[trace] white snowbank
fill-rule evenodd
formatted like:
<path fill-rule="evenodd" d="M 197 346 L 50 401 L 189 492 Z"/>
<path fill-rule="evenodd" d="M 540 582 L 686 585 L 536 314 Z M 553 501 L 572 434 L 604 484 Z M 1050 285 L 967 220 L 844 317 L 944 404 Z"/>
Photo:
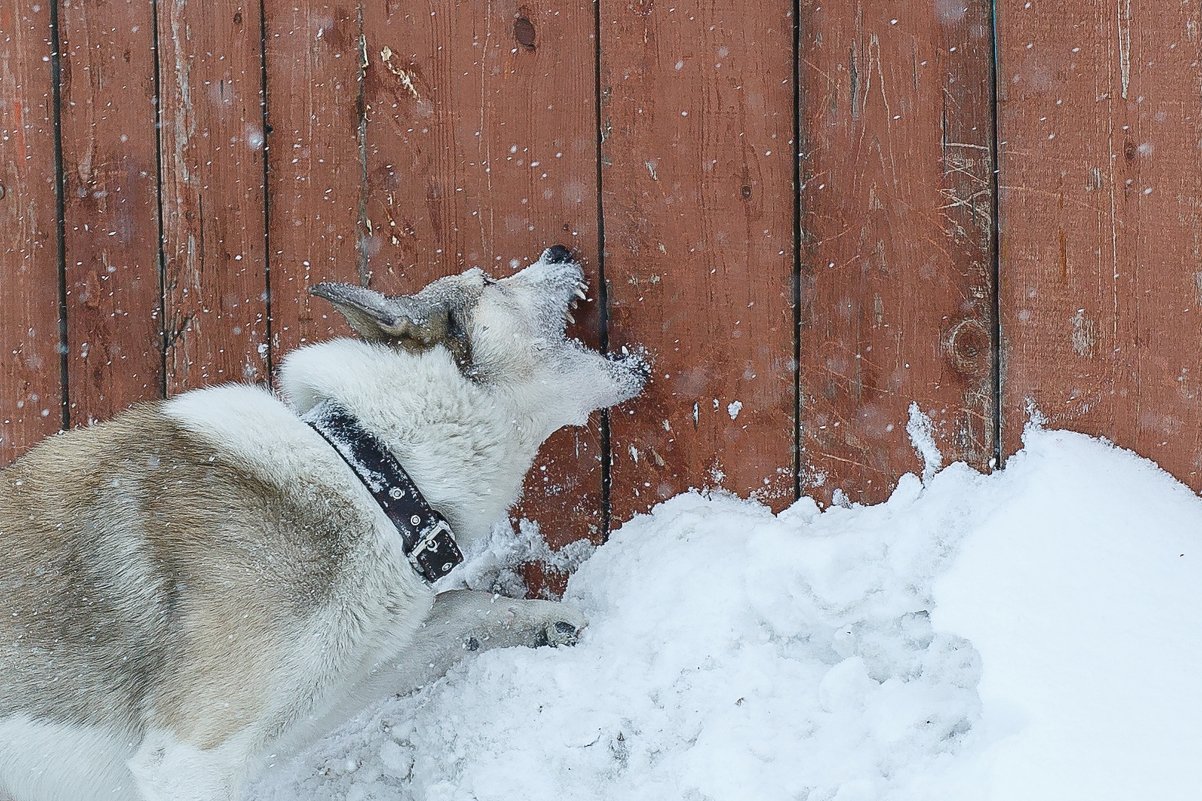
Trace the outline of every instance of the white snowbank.
<path fill-rule="evenodd" d="M 394 799 L 564 800 L 573 799 L 832 799 L 997 799 L 1014 800 L 1198 799 L 1202 789 L 1202 502 L 1156 466 L 1110 445 L 1072 433 L 1035 431 L 1003 472 L 987 477 L 955 464 L 922 483 L 908 476 L 884 505 L 820 510 L 804 499 L 776 518 L 761 506 L 727 497 L 680 496 L 626 525 L 584 563 L 569 585 L 568 599 L 586 610 L 592 621 L 579 645 L 570 649 L 510 649 L 481 654 L 413 697 L 389 700 L 254 788 L 255 800 Z"/>

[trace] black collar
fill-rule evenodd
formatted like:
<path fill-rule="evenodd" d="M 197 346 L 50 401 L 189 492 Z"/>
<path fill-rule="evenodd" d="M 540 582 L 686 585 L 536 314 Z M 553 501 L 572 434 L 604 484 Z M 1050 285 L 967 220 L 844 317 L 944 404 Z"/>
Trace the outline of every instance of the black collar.
<path fill-rule="evenodd" d="M 402 466 L 381 441 L 361 426 L 354 416 L 334 403 L 326 401 L 313 409 L 302 418 L 335 449 L 366 487 L 401 535 L 404 551 L 416 572 L 431 583 L 447 574 L 464 559 L 447 521 L 440 513 L 432 509 Z"/>

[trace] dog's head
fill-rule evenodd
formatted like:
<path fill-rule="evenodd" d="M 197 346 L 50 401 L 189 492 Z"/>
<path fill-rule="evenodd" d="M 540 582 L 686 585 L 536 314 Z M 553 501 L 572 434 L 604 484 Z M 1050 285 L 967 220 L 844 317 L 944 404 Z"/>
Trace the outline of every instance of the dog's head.
<path fill-rule="evenodd" d="M 512 276 L 496 280 L 478 268 L 434 281 L 414 295 L 390 296 L 357 285 L 326 282 L 310 288 L 312 293 L 333 303 L 359 335 L 371 342 L 417 354 L 444 348 L 453 358 L 464 379 L 518 396 L 526 393 L 534 404 L 559 401 L 553 425 L 582 424 L 592 410 L 617 404 L 638 394 L 648 375 L 645 363 L 637 355 L 611 359 L 566 336 L 566 325 L 577 302 L 586 297 L 583 273 L 567 248 L 558 245 L 544 251 L 537 261 Z"/>

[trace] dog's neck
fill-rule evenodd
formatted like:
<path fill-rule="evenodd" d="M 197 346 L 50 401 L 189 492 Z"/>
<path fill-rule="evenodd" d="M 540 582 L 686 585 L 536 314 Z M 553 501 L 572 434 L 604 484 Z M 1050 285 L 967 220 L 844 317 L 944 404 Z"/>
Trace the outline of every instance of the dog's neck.
<path fill-rule="evenodd" d="M 522 480 L 547 432 L 545 424 L 504 397 L 490 393 L 462 376 L 451 357 L 437 349 L 421 354 L 398 352 L 354 340 L 341 339 L 314 345 L 290 353 L 281 370 L 281 391 L 295 412 L 304 415 L 324 401 L 334 401 L 354 415 L 366 429 L 382 441 L 421 487 L 430 504 L 446 515 L 462 543 L 484 536 L 519 495 Z"/>
<path fill-rule="evenodd" d="M 362 426 L 353 415 L 332 401 L 325 401 L 304 415 L 305 422 L 326 440 L 359 478 L 396 529 L 402 541 L 402 551 L 409 559 L 415 571 L 430 583 L 442 578 L 464 560 L 445 517 L 429 505 L 420 489 L 384 444 Z"/>

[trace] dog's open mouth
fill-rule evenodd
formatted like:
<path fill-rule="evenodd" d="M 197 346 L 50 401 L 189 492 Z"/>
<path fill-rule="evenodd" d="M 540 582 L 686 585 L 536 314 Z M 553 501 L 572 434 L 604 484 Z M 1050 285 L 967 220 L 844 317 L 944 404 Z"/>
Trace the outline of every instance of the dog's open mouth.
<path fill-rule="evenodd" d="M 520 294 L 527 293 L 539 329 L 548 337 L 565 337 L 567 325 L 576 323 L 576 314 L 582 301 L 588 301 L 588 286 L 580 265 L 573 260 L 552 261 L 547 259 L 551 251 L 546 251 L 540 260 L 521 271 L 500 281 Z"/>
<path fill-rule="evenodd" d="M 573 324 L 576 322 L 573 312 L 577 310 L 578 306 L 581 301 L 587 302 L 589 299 L 587 296 L 588 285 L 585 281 L 581 280 L 575 284 L 572 295 L 564 311 L 565 322 Z"/>

